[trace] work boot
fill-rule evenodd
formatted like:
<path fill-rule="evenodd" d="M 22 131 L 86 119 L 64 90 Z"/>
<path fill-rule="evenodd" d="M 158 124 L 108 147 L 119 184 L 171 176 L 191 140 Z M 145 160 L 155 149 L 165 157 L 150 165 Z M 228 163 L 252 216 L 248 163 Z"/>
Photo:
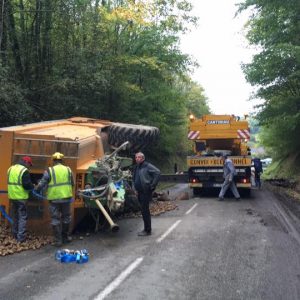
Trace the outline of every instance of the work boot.
<path fill-rule="evenodd" d="M 26 242 L 26 239 L 17 239 L 17 242 L 20 244 L 22 244 Z"/>
<path fill-rule="evenodd" d="M 147 236 L 151 235 L 151 231 L 147 231 L 143 230 L 144 231 L 138 232 L 138 236 Z"/>
<path fill-rule="evenodd" d="M 70 243 L 72 241 L 72 237 L 69 236 L 69 224 L 62 224 L 62 242 L 65 243 Z"/>
<path fill-rule="evenodd" d="M 53 246 L 57 247 L 61 247 L 62 245 L 62 235 L 60 225 L 55 225 L 55 226 L 53 225 L 52 227 L 53 231 L 54 241 Z"/>

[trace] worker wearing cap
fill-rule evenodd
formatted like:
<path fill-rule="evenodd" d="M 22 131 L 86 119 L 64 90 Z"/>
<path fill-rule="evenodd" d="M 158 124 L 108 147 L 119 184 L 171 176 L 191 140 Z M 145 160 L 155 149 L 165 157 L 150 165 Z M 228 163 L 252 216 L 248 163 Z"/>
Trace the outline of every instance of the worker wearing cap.
<path fill-rule="evenodd" d="M 8 191 L 8 197 L 10 201 L 12 210 L 13 220 L 13 230 L 12 230 L 14 238 L 19 242 L 24 242 L 26 238 L 26 233 L 27 213 L 26 204 L 29 197 L 29 192 L 33 190 L 34 186 L 32 183 L 30 176 L 29 169 L 32 165 L 32 159 L 28 156 L 24 156 L 18 163 L 14 165 L 9 168 L 7 173 Z"/>
<path fill-rule="evenodd" d="M 57 152 L 52 155 L 53 166 L 48 168 L 44 173 L 42 178 L 39 183 L 36 189 L 38 191 L 42 190 L 47 188 L 47 200 L 49 201 L 51 218 L 51 224 L 53 229 L 54 241 L 54 246 L 60 247 L 62 243 L 66 243 L 71 242 L 71 238 L 69 235 L 69 229 L 71 221 L 71 202 L 73 194 L 73 190 L 74 182 L 73 175 L 71 169 L 63 164 L 62 162 L 64 155 L 61 153 Z"/>

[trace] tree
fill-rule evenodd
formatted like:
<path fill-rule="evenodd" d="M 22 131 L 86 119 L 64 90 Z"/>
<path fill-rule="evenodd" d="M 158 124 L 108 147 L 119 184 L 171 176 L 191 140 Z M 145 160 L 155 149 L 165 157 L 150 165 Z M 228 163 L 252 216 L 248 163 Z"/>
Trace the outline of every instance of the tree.
<path fill-rule="evenodd" d="M 251 44 L 259 47 L 260 52 L 254 56 L 252 62 L 243 66 L 244 72 L 249 83 L 259 86 L 257 96 L 265 100 L 258 113 L 257 117 L 263 130 L 266 130 L 266 134 L 263 134 L 263 141 L 273 152 L 277 157 L 281 157 L 299 150 L 300 145 L 298 135 L 300 128 L 300 22 L 299 18 L 300 12 L 300 3 L 296 0 L 278 0 L 274 1 L 264 0 L 246 0 L 240 7 L 240 11 L 251 8 L 253 13 L 247 25 L 248 31 L 247 37 Z"/>
<path fill-rule="evenodd" d="M 187 92 L 186 98 L 187 100 L 187 109 L 189 113 L 192 113 L 198 118 L 205 114 L 209 114 L 210 112 L 208 105 L 208 100 L 204 93 L 204 90 L 202 86 L 195 82 L 191 81 L 188 87 Z"/>
<path fill-rule="evenodd" d="M 7 69 L 0 64 L 0 99 L 1 107 L 0 105 L 1 126 L 8 126 L 14 124 L 21 124 L 27 121 L 29 121 L 29 117 L 32 116 L 32 111 L 25 98 L 22 89 L 16 81 L 9 79 Z"/>
<path fill-rule="evenodd" d="M 177 145 L 178 135 L 184 134 L 188 101 L 192 97 L 189 73 L 195 64 L 189 57 L 181 52 L 179 46 L 179 36 L 186 31 L 189 24 L 195 23 L 196 19 L 191 14 L 191 4 L 186 0 L 123 0 L 100 1 L 95 0 L 0 0 L 0 22 L 2 30 L 0 37 L 0 46 L 7 87 L 13 84 L 20 93 L 17 98 L 28 109 L 22 111 L 22 118 L 16 120 L 13 113 L 8 123 L 3 116 L 0 120 L 2 126 L 28 120 L 33 114 L 36 120 L 44 120 L 59 119 L 74 116 L 85 116 L 115 121 L 158 126 L 161 131 L 161 138 L 157 150 L 158 157 L 161 153 L 171 153 Z M 199 95 L 199 114 L 206 104 L 199 86 L 199 91 L 193 92 Z"/>

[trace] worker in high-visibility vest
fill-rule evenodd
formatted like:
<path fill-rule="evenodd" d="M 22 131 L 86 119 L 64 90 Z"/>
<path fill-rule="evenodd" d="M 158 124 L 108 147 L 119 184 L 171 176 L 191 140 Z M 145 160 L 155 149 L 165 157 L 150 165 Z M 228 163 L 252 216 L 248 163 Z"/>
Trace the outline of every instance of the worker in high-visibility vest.
<path fill-rule="evenodd" d="M 10 201 L 13 218 L 13 227 L 12 232 L 14 237 L 17 241 L 23 243 L 26 239 L 26 234 L 27 212 L 26 204 L 29 197 L 29 192 L 33 190 L 34 186 L 31 180 L 29 169 L 32 165 L 32 159 L 28 156 L 23 156 L 20 162 L 10 167 L 7 172 L 8 192 L 8 197 Z"/>
<path fill-rule="evenodd" d="M 67 166 L 63 165 L 62 161 L 65 156 L 61 153 L 57 152 L 52 155 L 53 163 L 53 167 L 49 167 L 44 173 L 42 178 L 39 183 L 36 189 L 38 191 L 40 191 L 47 187 L 47 199 L 49 202 L 49 206 L 51 218 L 51 223 L 53 231 L 54 239 L 54 246 L 60 247 L 64 243 L 68 243 L 72 240 L 69 234 L 69 229 L 71 221 L 71 203 L 73 194 L 73 190 L 74 182 L 73 175 L 71 169 Z"/>

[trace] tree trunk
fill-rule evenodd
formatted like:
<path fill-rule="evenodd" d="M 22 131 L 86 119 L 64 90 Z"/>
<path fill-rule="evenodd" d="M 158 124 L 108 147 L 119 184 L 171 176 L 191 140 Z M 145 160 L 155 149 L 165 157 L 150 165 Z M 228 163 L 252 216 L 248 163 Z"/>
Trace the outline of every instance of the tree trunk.
<path fill-rule="evenodd" d="M 43 70 L 49 73 L 51 73 L 52 65 L 51 44 L 51 37 L 50 33 L 51 31 L 52 15 L 52 11 L 51 0 L 45 0 L 45 21 L 43 37 L 42 59 L 42 64 Z"/>
<path fill-rule="evenodd" d="M 40 31 L 42 16 L 41 7 L 42 9 L 42 4 L 41 0 L 36 0 L 36 9 L 35 28 L 34 42 L 35 48 L 35 77 L 36 79 L 40 79 L 41 77 L 41 46 L 40 35 Z"/>
<path fill-rule="evenodd" d="M 30 66 L 29 58 L 29 52 L 28 45 L 27 32 L 25 24 L 25 12 L 24 4 L 23 0 L 19 0 L 20 16 L 20 42 L 22 46 L 23 59 L 24 79 L 27 80 L 29 76 L 29 64 Z"/>
<path fill-rule="evenodd" d="M 2 53 L 1 49 L 2 51 L 2 41 L 3 37 L 4 23 L 4 11 L 5 5 L 4 0 L 1 0 L 0 5 L 0 50 Z"/>
<path fill-rule="evenodd" d="M 23 72 L 23 68 L 22 63 L 19 42 L 17 36 L 16 30 L 15 21 L 11 4 L 9 0 L 7 0 L 6 4 L 7 6 L 7 13 L 9 28 L 9 37 L 11 41 L 11 46 L 15 62 L 16 70 L 22 80 L 24 77 Z"/>
<path fill-rule="evenodd" d="M 0 3 L 0 51 L 2 60 L 2 64 L 6 62 L 6 52 L 7 40 L 6 42 L 7 36 L 7 30 L 5 20 L 5 4 L 6 0 L 1 0 Z"/>

